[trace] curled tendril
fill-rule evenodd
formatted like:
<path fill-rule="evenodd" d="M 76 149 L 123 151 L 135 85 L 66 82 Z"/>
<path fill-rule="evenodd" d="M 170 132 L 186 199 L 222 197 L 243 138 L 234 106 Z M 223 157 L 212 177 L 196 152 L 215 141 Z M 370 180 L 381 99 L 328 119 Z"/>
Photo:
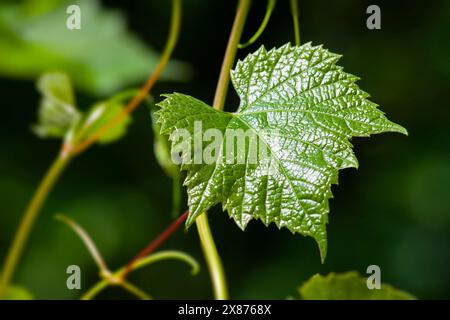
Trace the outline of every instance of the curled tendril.
<path fill-rule="evenodd" d="M 139 260 L 133 265 L 132 270 L 136 270 L 149 265 L 156 262 L 169 259 L 174 259 L 182 261 L 186 263 L 191 266 L 191 274 L 196 275 L 199 271 L 199 264 L 194 258 L 187 254 L 180 251 L 169 250 L 167 251 L 163 251 L 149 255 Z M 103 290 L 111 284 L 107 279 L 103 279 L 98 282 L 80 298 L 83 300 L 89 300 L 93 298 Z M 130 284 L 125 281 L 121 282 L 121 276 L 125 271 L 127 267 L 123 267 L 111 275 L 112 278 L 118 279 L 118 284 L 129 291 L 131 290 L 122 284 L 126 283 L 127 287 Z M 137 292 L 131 292 L 136 295 Z"/>
<path fill-rule="evenodd" d="M 139 260 L 133 265 L 132 270 L 136 270 L 156 262 L 169 259 L 174 259 L 182 261 L 191 266 L 191 275 L 195 275 L 200 271 L 199 263 L 191 256 L 183 252 L 175 250 L 168 250 L 164 251 L 161 251 L 150 255 L 143 258 Z M 121 268 L 118 272 L 119 274 L 125 270 Z"/>
<path fill-rule="evenodd" d="M 241 49 L 247 47 L 252 44 L 258 39 L 265 29 L 270 19 L 272 13 L 274 9 L 276 2 L 276 0 L 268 0 L 266 11 L 264 18 L 260 26 L 254 35 L 246 42 L 242 44 L 238 44 L 238 48 Z"/>
<path fill-rule="evenodd" d="M 59 214 L 54 217 L 64 223 L 78 235 L 85 245 L 99 268 L 101 280 L 83 295 L 81 299 L 86 300 L 92 299 L 94 297 L 108 286 L 119 286 L 138 297 L 145 300 L 151 299 L 150 295 L 124 279 L 123 275 L 128 271 L 133 271 L 149 265 L 163 260 L 172 259 L 179 260 L 188 264 L 191 268 L 191 274 L 196 275 L 199 271 L 200 268 L 198 262 L 192 257 L 184 252 L 172 250 L 163 251 L 146 256 L 138 260 L 132 265 L 130 270 L 125 266 L 114 272 L 110 271 L 102 257 L 100 252 L 92 239 L 86 231 L 74 220 L 62 214 Z"/>

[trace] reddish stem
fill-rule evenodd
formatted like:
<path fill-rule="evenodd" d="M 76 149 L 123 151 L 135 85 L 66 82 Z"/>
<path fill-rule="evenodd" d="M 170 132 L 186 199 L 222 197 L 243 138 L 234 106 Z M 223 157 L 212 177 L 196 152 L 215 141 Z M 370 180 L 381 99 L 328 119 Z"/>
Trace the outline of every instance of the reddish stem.
<path fill-rule="evenodd" d="M 186 219 L 189 213 L 189 210 L 186 210 L 177 220 L 173 222 L 156 238 L 152 241 L 142 250 L 128 263 L 124 272 L 121 276 L 122 279 L 125 279 L 130 272 L 131 272 L 134 265 L 137 261 L 143 258 L 154 251 L 173 234 Z"/>

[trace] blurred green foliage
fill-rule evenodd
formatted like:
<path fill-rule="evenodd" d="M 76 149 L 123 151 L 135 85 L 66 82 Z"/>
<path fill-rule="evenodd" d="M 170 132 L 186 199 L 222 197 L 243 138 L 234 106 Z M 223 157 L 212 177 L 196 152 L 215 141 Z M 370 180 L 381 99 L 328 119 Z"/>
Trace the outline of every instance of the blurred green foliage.
<path fill-rule="evenodd" d="M 32 300 L 33 298 L 32 294 L 26 289 L 20 286 L 11 285 L 13 286 L 9 286 L 6 290 L 5 296 L 5 300 Z"/>
<path fill-rule="evenodd" d="M 76 144 L 88 139 L 98 133 L 106 124 L 115 119 L 122 113 L 125 101 L 132 98 L 136 94 L 137 90 L 131 90 L 127 92 L 121 92 L 106 100 L 97 102 L 89 109 L 85 112 L 80 111 L 76 106 L 74 96 L 74 91 L 69 78 L 66 74 L 58 72 L 46 73 L 39 78 L 37 86 L 42 96 L 38 114 L 38 124 L 33 126 L 33 131 L 40 137 L 45 138 L 50 137 L 63 139 L 65 143 L 75 147 Z M 126 133 L 128 125 L 131 123 L 131 116 L 127 113 L 116 125 L 110 128 L 101 135 L 96 141 L 101 144 L 111 143 L 123 137 Z"/>
<path fill-rule="evenodd" d="M 325 276 L 317 274 L 312 277 L 307 281 L 298 289 L 301 299 L 306 300 L 411 300 L 415 298 L 412 295 L 397 289 L 387 284 L 380 284 L 380 289 L 368 289 L 366 281 L 368 277 L 362 277 L 356 272 L 348 272 L 340 274 L 332 273 Z"/>
<path fill-rule="evenodd" d="M 332 188 L 335 198 L 330 202 L 329 249 L 326 263 L 321 265 L 313 240 L 257 224 L 250 225 L 244 233 L 216 208 L 209 215 L 218 248 L 224 260 L 232 298 L 284 298 L 297 295 L 296 288 L 313 274 L 357 270 L 364 276 L 367 265 L 378 264 L 381 269 L 381 280 L 421 298 L 450 298 L 450 109 L 448 105 L 449 67 L 450 5 L 445 1 L 376 1 L 382 11 L 382 30 L 369 31 L 365 25 L 365 11 L 370 2 L 352 0 L 332 1 L 300 1 L 300 23 L 303 42 L 324 43 L 330 50 L 344 54 L 341 62 L 347 71 L 363 76 L 360 84 L 392 119 L 408 128 L 409 137 L 390 135 L 373 137 L 369 143 L 356 138 L 353 142 L 360 162 L 359 170 L 348 169 L 341 173 L 339 186 Z M 37 298 L 78 298 L 81 292 L 66 289 L 66 266 L 76 264 L 82 268 L 82 289 L 86 289 L 97 280 L 97 269 L 77 237 L 51 218 L 57 212 L 65 212 L 81 223 L 92 236 L 113 269 L 124 264 L 170 223 L 172 183 L 155 161 L 151 123 L 147 109 L 141 107 L 133 116 L 134 120 L 125 138 L 107 147 L 93 148 L 70 166 L 46 204 L 23 258 L 15 282 L 26 287 Z M 31 71 L 24 81 L 9 73 L 0 78 L 2 97 L 0 176 L 0 261 L 3 258 L 19 219 L 37 183 L 58 150 L 60 143 L 36 139 L 29 131 L 30 124 L 35 123 L 39 96 L 34 86 L 37 76 L 49 66 L 41 63 L 59 61 L 50 58 L 37 60 L 32 55 L 27 66 L 13 66 L 13 59 L 0 59 L 0 65 L 9 64 L 19 74 Z M 185 92 L 205 101 L 212 101 L 221 61 L 235 10 L 235 1 L 184 0 L 183 27 L 174 58 L 190 63 L 195 71 L 193 81 L 186 83 L 160 82 L 151 93 L 158 102 L 161 92 Z M 202 264 L 200 274 L 194 278 L 187 276 L 185 266 L 168 261 L 137 272 L 129 279 L 158 298 L 208 298 L 212 296 L 206 267 L 203 262 L 196 232 L 194 228 L 185 233 L 181 230 L 162 247 L 190 252 Z M 171 9 L 169 1 L 124 1 L 104 0 L 101 6 L 128 17 L 128 28 L 153 47 L 163 48 Z M 288 1 L 279 0 L 265 32 L 255 44 L 239 52 L 240 59 L 263 43 L 270 48 L 294 40 Z M 253 5 L 243 38 L 248 39 L 261 22 L 266 7 Z M 77 96 L 78 105 L 92 105 L 100 92 L 86 90 Z M 99 45 L 89 48 L 105 59 L 115 53 Z M 111 288 L 99 298 L 128 298 L 120 291 Z M 92 80 L 80 77 L 75 88 L 89 88 Z M 97 77 L 112 77 L 105 82 L 117 84 L 116 74 L 98 72 Z M 239 102 L 231 91 L 227 103 L 229 110 Z M 118 58 L 122 67 L 133 62 L 128 59 Z M 135 78 L 120 86 L 139 84 L 139 79 Z M 141 79 L 153 68 L 143 67 Z M 96 42 L 111 42 L 99 36 Z M 0 56 L 6 52 L 0 45 Z M 73 51 L 81 50 L 82 42 Z M 2 32 L 0 42 L 6 38 Z"/>
<path fill-rule="evenodd" d="M 126 30 L 125 21 L 123 15 L 116 11 L 103 9 L 97 0 L 79 0 L 75 1 L 63 0 L 40 0 L 38 1 L 25 1 L 0 4 L 0 73 L 10 77 L 34 78 L 45 71 L 60 70 L 67 72 L 74 80 L 77 87 L 96 95 L 104 95 L 111 94 L 129 84 L 144 80 L 150 70 L 156 66 L 158 59 L 158 54 L 148 47 L 133 34 Z M 81 7 L 81 30 L 72 30 L 66 28 L 67 13 L 66 8 L 73 4 L 77 4 Z M 174 80 L 187 79 L 186 65 L 176 62 L 170 62 L 162 78 Z"/>

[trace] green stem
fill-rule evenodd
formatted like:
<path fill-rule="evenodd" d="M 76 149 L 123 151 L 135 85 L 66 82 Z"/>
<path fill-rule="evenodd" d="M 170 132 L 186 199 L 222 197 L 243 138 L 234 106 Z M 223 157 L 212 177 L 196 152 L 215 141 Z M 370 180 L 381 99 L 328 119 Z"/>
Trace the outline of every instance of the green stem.
<path fill-rule="evenodd" d="M 251 2 L 250 0 L 240 0 L 239 2 L 237 11 L 233 25 L 228 42 L 227 48 L 225 54 L 221 69 L 219 78 L 216 89 L 213 105 L 213 107 L 219 110 L 223 109 L 228 89 L 230 78 L 230 71 L 233 66 L 240 39 Z"/>
<path fill-rule="evenodd" d="M 71 158 L 67 156 L 59 156 L 53 163 L 43 178 L 25 212 L 6 257 L 0 281 L 0 298 L 1 298 L 14 274 L 16 266 L 21 256 L 31 230 L 42 206 L 58 178 L 70 161 Z"/>
<path fill-rule="evenodd" d="M 237 11 L 229 39 L 217 86 L 213 106 L 216 110 L 223 110 L 224 105 L 230 79 L 230 71 L 233 65 L 243 29 L 250 5 L 251 0 L 240 0 L 238 6 Z M 228 292 L 225 274 L 222 263 L 215 244 L 210 228 L 206 212 L 197 218 L 196 222 L 203 252 L 205 256 L 213 286 L 215 298 L 221 300 L 228 299 Z"/>
<path fill-rule="evenodd" d="M 102 280 L 97 283 L 84 294 L 80 299 L 83 300 L 91 300 L 96 296 L 102 291 L 110 285 L 110 283 L 106 280 Z"/>
<path fill-rule="evenodd" d="M 300 36 L 298 12 L 298 5 L 297 1 L 299 0 L 290 0 L 291 10 L 293 21 L 295 37 L 295 43 L 297 46 L 300 45 Z"/>
<path fill-rule="evenodd" d="M 148 294 L 139 288 L 129 282 L 125 281 L 123 281 L 120 285 L 122 288 L 129 292 L 137 297 L 142 300 L 152 300 L 152 297 Z"/>
<path fill-rule="evenodd" d="M 246 42 L 242 44 L 238 44 L 238 48 L 241 49 L 245 48 L 249 46 L 255 42 L 261 35 L 264 31 L 270 19 L 272 13 L 274 9 L 276 2 L 276 0 L 268 0 L 268 5 L 267 3 L 266 12 L 263 21 L 258 29 L 254 35 Z"/>
<path fill-rule="evenodd" d="M 229 298 L 226 279 L 222 262 L 217 250 L 211 231 L 208 220 L 206 211 L 196 219 L 196 223 L 199 235 L 202 248 L 208 268 L 213 286 L 214 294 L 215 299 L 220 300 L 226 300 Z"/>
<path fill-rule="evenodd" d="M 197 262 L 190 256 L 184 253 L 177 251 L 163 251 L 153 254 L 152 254 L 137 261 L 132 266 L 132 270 L 136 270 L 148 265 L 162 260 L 169 259 L 177 259 L 185 262 L 190 265 L 192 269 L 191 272 L 194 276 L 199 270 L 199 266 Z M 112 274 L 109 278 L 105 278 L 101 280 L 97 283 L 83 295 L 82 294 L 81 300 L 91 300 L 98 294 L 111 284 L 111 279 L 118 279 L 119 282 L 116 284 L 120 284 L 120 279 L 123 279 L 122 274 L 127 271 L 127 267 L 123 267 Z"/>
<path fill-rule="evenodd" d="M 52 165 L 44 177 L 34 195 L 22 219 L 6 258 L 0 280 L 0 300 L 14 274 L 16 266 L 21 255 L 30 232 L 42 206 L 53 186 L 63 170 L 69 163 L 70 159 L 84 151 L 88 148 L 104 133 L 120 122 L 120 118 L 115 118 L 106 124 L 95 134 L 72 149 L 72 146 L 63 146 L 61 153 Z M 122 117 L 131 112 L 137 107 L 142 100 L 146 99 L 148 93 L 160 75 L 169 60 L 178 39 L 181 21 L 181 0 L 172 0 L 172 13 L 169 37 L 158 64 L 156 68 L 147 81 L 138 93 L 128 104 L 124 112 L 118 116 Z"/>
<path fill-rule="evenodd" d="M 181 205 L 182 195 L 182 184 L 181 175 L 177 170 L 176 174 L 172 178 L 172 212 L 171 216 L 174 218 L 177 218 L 179 214 Z"/>
<path fill-rule="evenodd" d="M 146 97 L 158 79 L 169 61 L 177 42 L 181 25 L 181 19 L 182 9 L 181 0 L 172 0 L 172 9 L 170 29 L 168 38 L 156 68 L 139 91 L 120 113 L 109 121 L 93 134 L 87 138 L 71 148 L 71 153 L 77 155 L 83 152 L 91 146 L 101 137 L 118 124 L 129 114 L 135 110 Z"/>
<path fill-rule="evenodd" d="M 80 238 L 88 250 L 99 269 L 101 273 L 108 273 L 109 271 L 106 263 L 97 247 L 95 243 L 87 232 L 78 223 L 66 216 L 62 214 L 58 214 L 54 218 L 64 223 L 76 233 Z"/>

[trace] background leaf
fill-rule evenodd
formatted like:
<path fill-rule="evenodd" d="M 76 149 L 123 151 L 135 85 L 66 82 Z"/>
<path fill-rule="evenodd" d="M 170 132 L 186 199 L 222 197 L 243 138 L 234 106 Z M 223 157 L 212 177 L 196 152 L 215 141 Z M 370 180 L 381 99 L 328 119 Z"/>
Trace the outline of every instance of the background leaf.
<path fill-rule="evenodd" d="M 27 2 L 13 4 L 9 3 L 0 4 L 0 73 L 4 75 L 25 78 L 34 78 L 48 70 L 61 70 L 69 74 L 79 89 L 97 95 L 108 95 L 132 83 L 137 83 L 143 81 L 155 66 L 159 58 L 157 53 L 147 47 L 136 37 L 126 30 L 125 18 L 117 12 L 100 8 L 99 1 L 91 0 L 79 0 L 74 3 L 73 1 L 53 1 L 46 6 L 32 6 Z M 181 80 L 186 78 L 188 69 L 185 64 L 177 62 L 170 62 L 163 73 L 162 79 L 171 80 Z M 66 12 L 67 5 L 78 4 L 81 10 L 81 30 L 69 30 L 66 26 L 66 20 L 69 16 Z"/>
<path fill-rule="evenodd" d="M 397 289 L 387 284 L 381 284 L 381 289 L 373 289 L 371 290 L 367 288 L 366 278 L 362 277 L 356 272 L 349 272 L 340 274 L 331 273 L 326 276 L 324 276 L 317 274 L 312 277 L 299 288 L 299 292 L 301 299 L 306 300 L 411 300 L 416 298 L 408 293 Z"/>
<path fill-rule="evenodd" d="M 7 300 L 33 300 L 33 295 L 25 288 L 20 286 L 14 285 L 10 285 L 6 290 L 4 299 Z"/>

